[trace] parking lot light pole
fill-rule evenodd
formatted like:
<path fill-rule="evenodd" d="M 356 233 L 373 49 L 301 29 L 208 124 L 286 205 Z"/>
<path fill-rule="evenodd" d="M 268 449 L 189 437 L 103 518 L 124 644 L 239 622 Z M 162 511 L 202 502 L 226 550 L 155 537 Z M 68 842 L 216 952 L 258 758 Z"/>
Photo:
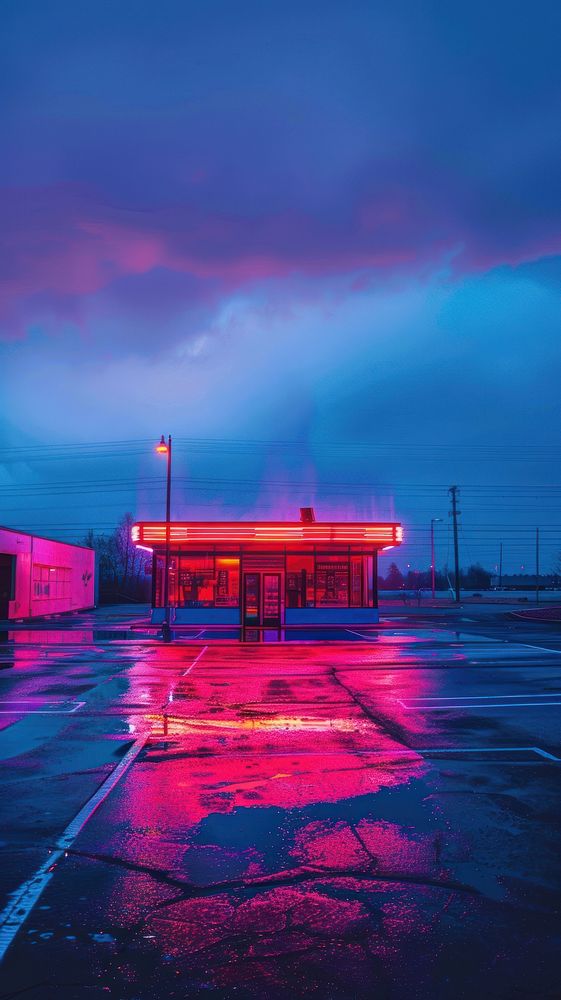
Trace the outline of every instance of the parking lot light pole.
<path fill-rule="evenodd" d="M 441 522 L 443 518 L 432 518 L 431 521 L 431 578 L 432 600 L 435 601 L 435 559 L 434 536 L 434 527 L 435 523 Z"/>
<path fill-rule="evenodd" d="M 165 641 L 170 641 L 171 637 L 170 622 L 169 591 L 170 547 L 171 494 L 171 471 L 172 449 L 172 439 L 170 434 L 167 444 L 163 434 L 160 441 L 156 447 L 156 452 L 167 456 L 166 512 L 165 549 L 165 560 L 164 591 L 163 596 L 165 612 L 165 617 L 162 629 L 162 636 Z"/>

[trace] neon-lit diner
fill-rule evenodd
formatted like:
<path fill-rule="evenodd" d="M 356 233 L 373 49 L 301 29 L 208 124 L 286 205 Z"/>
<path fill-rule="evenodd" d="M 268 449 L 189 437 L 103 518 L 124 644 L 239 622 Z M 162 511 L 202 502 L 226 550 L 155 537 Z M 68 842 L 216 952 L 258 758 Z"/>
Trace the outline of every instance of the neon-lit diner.
<path fill-rule="evenodd" d="M 313 508 L 302 508 L 299 522 L 138 522 L 132 529 L 133 542 L 152 553 L 152 624 L 160 624 L 166 619 L 166 589 L 170 624 L 257 629 L 280 629 L 305 626 L 365 625 L 378 623 L 377 566 L 378 554 L 400 545 L 402 541 L 402 526 L 398 523 L 316 521 Z M 166 553 L 169 564 L 168 587 L 165 583 Z"/>

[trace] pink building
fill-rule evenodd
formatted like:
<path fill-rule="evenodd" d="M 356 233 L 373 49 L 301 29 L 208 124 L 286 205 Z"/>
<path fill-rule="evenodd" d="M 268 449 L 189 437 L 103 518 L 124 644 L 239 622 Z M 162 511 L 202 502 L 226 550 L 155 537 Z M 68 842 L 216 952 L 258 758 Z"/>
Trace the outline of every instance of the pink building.
<path fill-rule="evenodd" d="M 43 538 L 6 528 L 0 527 L 0 620 L 23 619 L 94 607 L 95 601 L 95 552 L 90 548 Z"/>

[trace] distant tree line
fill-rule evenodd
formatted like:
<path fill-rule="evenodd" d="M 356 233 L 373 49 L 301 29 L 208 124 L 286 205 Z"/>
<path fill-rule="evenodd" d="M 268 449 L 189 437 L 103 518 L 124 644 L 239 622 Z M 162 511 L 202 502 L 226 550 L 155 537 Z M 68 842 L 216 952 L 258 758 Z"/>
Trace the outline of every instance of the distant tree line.
<path fill-rule="evenodd" d="M 408 590 L 412 591 L 425 590 L 430 590 L 432 585 L 430 569 L 426 571 L 409 570 L 404 575 L 395 563 L 391 563 L 385 576 L 378 576 L 378 583 L 379 589 L 390 590 Z M 478 564 L 473 564 L 466 569 L 460 571 L 460 584 L 462 589 L 471 590 L 479 590 L 490 589 L 492 573 Z M 448 590 L 455 585 L 454 573 L 446 567 L 435 572 L 435 586 L 437 590 Z"/>
<path fill-rule="evenodd" d="M 149 554 L 135 546 L 131 537 L 131 530 L 135 520 L 131 513 L 126 513 L 112 533 L 96 533 L 90 528 L 82 543 L 95 550 L 97 567 L 100 603 L 149 602 L 151 594 L 151 558 Z"/>

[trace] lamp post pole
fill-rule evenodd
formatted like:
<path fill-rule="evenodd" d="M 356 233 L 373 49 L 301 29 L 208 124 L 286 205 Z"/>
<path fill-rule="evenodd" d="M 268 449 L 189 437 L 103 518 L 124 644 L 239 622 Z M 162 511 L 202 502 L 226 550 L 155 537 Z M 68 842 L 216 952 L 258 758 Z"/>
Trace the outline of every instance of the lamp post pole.
<path fill-rule="evenodd" d="M 170 557 L 170 533 L 171 511 L 171 474 L 172 452 L 172 438 L 169 434 L 167 444 L 163 435 L 156 449 L 161 454 L 166 454 L 167 458 L 166 506 L 165 547 L 165 564 L 163 598 L 165 611 L 165 617 L 162 629 L 162 636 L 165 641 L 169 641 L 171 637 L 170 624 L 169 585 Z"/>
<path fill-rule="evenodd" d="M 432 518 L 431 521 L 431 578 L 432 598 L 433 602 L 435 599 L 435 559 L 434 536 L 434 524 L 443 520 L 440 518 Z"/>

